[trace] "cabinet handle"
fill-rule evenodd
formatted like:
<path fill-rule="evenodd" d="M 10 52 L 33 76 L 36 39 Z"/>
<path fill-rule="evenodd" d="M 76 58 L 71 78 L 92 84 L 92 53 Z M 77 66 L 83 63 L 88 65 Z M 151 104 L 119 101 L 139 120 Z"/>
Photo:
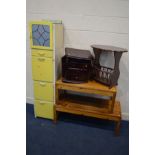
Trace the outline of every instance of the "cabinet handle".
<path fill-rule="evenodd" d="M 43 82 L 38 83 L 42 86 L 45 86 L 47 84 Z"/>
<path fill-rule="evenodd" d="M 38 58 L 39 61 L 45 61 L 45 58 Z"/>
<path fill-rule="evenodd" d="M 40 104 L 43 105 L 46 103 L 43 101 L 39 101 Z"/>
<path fill-rule="evenodd" d="M 41 56 L 44 56 L 46 54 L 44 53 L 37 53 Z"/>

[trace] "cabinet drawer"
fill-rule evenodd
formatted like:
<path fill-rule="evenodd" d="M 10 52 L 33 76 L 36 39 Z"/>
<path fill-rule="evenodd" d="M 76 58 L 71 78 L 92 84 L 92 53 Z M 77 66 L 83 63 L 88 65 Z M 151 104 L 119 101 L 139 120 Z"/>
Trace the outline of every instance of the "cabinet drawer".
<path fill-rule="evenodd" d="M 53 58 L 53 51 L 51 50 L 41 50 L 37 49 L 39 50 L 35 49 L 32 49 L 32 56 L 44 57 L 48 57 Z"/>
<path fill-rule="evenodd" d="M 54 101 L 54 87 L 52 83 L 39 81 L 34 81 L 34 95 L 36 99 L 51 101 Z"/>
<path fill-rule="evenodd" d="M 36 117 L 40 117 L 44 118 L 53 119 L 54 117 L 54 106 L 53 102 L 49 102 L 40 100 L 35 100 L 34 111 L 35 111 L 35 115 Z"/>
<path fill-rule="evenodd" d="M 54 73 L 53 60 L 51 58 L 39 57 L 32 56 L 32 72 L 33 80 L 47 81 L 52 82 L 53 80 Z"/>

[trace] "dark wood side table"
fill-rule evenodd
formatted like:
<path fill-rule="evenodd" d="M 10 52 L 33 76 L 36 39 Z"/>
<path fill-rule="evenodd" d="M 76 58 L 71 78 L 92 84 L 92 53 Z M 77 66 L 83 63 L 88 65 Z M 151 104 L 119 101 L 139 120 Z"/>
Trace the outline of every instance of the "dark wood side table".
<path fill-rule="evenodd" d="M 119 65 L 121 57 L 124 52 L 127 52 L 127 49 L 117 47 L 113 46 L 101 45 L 91 45 L 91 46 L 93 49 L 95 57 L 93 66 L 94 78 L 95 80 L 104 84 L 110 87 L 111 88 L 117 85 L 119 76 L 120 74 Z M 114 59 L 114 67 L 112 68 L 100 65 L 100 57 L 101 53 L 106 53 L 108 54 L 113 53 Z"/>
<path fill-rule="evenodd" d="M 116 92 L 117 92 L 116 87 L 112 87 L 111 90 L 109 87 L 102 84 L 98 83 L 95 81 L 88 81 L 88 83 L 77 84 L 65 83 L 60 79 L 56 81 L 56 95 L 55 114 L 54 121 L 56 122 L 57 120 L 57 116 L 58 112 L 63 112 L 92 117 L 103 119 L 111 120 L 116 122 L 116 126 L 115 131 L 116 134 L 119 134 L 121 118 L 121 109 L 120 102 L 116 101 L 115 102 Z M 81 97 L 83 96 L 78 97 L 75 95 L 69 95 L 63 92 L 67 91 L 65 90 L 72 91 L 76 91 L 74 92 L 93 94 L 104 96 L 109 96 L 110 98 L 109 100 L 99 99 L 91 97 L 89 99 L 85 99 L 88 97 Z"/>

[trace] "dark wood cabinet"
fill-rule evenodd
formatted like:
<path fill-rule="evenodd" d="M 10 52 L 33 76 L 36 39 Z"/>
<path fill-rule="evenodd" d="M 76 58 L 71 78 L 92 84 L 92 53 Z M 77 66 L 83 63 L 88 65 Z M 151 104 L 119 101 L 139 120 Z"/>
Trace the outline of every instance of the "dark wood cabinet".
<path fill-rule="evenodd" d="M 65 55 L 62 59 L 62 81 L 64 82 L 77 83 L 81 83 L 86 82 L 90 79 L 92 68 L 92 57 L 90 53 L 90 51 L 86 50 L 82 50 L 70 48 L 66 48 L 65 51 Z"/>

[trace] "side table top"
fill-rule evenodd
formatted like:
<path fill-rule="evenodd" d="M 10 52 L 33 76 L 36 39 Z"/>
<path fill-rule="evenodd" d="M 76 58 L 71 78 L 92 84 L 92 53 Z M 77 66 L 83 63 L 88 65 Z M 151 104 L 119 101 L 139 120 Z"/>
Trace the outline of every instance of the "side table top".
<path fill-rule="evenodd" d="M 115 86 L 111 88 L 109 88 L 109 87 L 97 82 L 93 80 L 91 81 L 86 82 L 88 83 L 82 83 L 78 84 L 68 83 L 62 82 L 62 78 L 61 78 L 56 81 L 56 85 L 70 86 L 74 87 L 73 86 L 75 87 L 89 89 L 96 90 L 105 91 L 113 93 L 116 93 L 117 91 L 116 86 Z"/>
<path fill-rule="evenodd" d="M 98 49 L 108 52 L 128 52 L 128 50 L 123 48 L 113 46 L 105 45 L 91 45 L 92 48 Z"/>

